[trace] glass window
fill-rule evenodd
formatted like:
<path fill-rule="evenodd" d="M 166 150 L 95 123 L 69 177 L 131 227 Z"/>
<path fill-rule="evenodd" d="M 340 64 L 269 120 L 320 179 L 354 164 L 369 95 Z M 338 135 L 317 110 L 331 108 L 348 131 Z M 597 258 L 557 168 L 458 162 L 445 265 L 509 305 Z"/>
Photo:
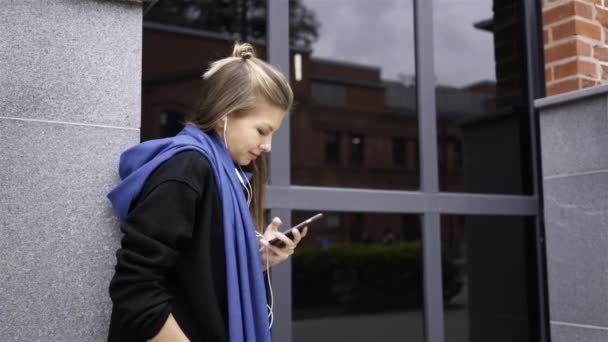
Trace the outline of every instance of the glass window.
<path fill-rule="evenodd" d="M 325 213 L 325 218 L 309 227 L 309 233 L 300 244 L 292 259 L 293 342 L 378 341 L 402 341 L 423 342 L 423 306 L 420 221 L 417 215 L 409 215 L 366 213 L 346 213 Z M 291 223 L 295 224 L 315 214 L 315 212 L 293 211 Z"/>
<path fill-rule="evenodd" d="M 326 216 L 327 228 L 330 229 L 340 229 L 342 226 L 342 221 L 343 221 L 340 214 L 332 213 L 327 215 Z"/>
<path fill-rule="evenodd" d="M 535 286 L 533 264 L 533 226 L 530 218 L 506 216 L 463 216 L 443 215 L 441 219 L 441 230 L 443 261 L 442 273 L 443 277 L 445 333 L 446 342 L 476 341 L 539 341 L 533 335 L 536 330 L 533 309 L 536 305 L 534 290 Z"/>
<path fill-rule="evenodd" d="M 296 185 L 405 190 L 419 190 L 419 171 L 418 160 L 404 141 L 418 142 L 417 118 L 413 2 L 409 0 L 334 0 L 302 0 L 290 2 L 290 28 L 310 29 L 299 34 L 302 39 L 292 39 L 290 64 L 296 104 L 291 113 L 291 182 Z M 404 149 L 396 163 L 391 137 L 403 137 L 404 143 L 396 148 Z M 328 148 L 329 139 L 326 132 L 338 132 L 343 140 Z"/>
<path fill-rule="evenodd" d="M 338 164 L 340 161 L 340 134 L 336 132 L 325 132 L 325 162 L 329 164 Z"/>
<path fill-rule="evenodd" d="M 527 80 L 525 57 L 521 0 L 498 1 L 486 0 L 454 1 L 441 0 L 433 5 L 434 25 L 434 47 L 436 82 L 436 93 L 439 182 L 440 191 L 509 194 L 532 194 L 530 158 L 529 111 L 525 85 Z"/>
<path fill-rule="evenodd" d="M 415 140 L 411 139 L 407 139 L 407 161 L 408 169 L 416 169 L 419 162 L 419 151 L 418 142 Z"/>
<path fill-rule="evenodd" d="M 406 158 L 405 139 L 402 137 L 394 137 L 391 139 L 392 145 L 392 153 L 393 165 L 397 167 L 403 167 L 405 164 Z"/>
<path fill-rule="evenodd" d="M 326 83 L 323 83 L 319 81 L 312 81 L 312 98 L 314 102 L 319 104 L 326 105 L 341 106 L 345 105 L 345 97 L 346 91 L 345 86 Z"/>
<path fill-rule="evenodd" d="M 364 137 L 359 134 L 350 134 L 350 162 L 351 166 L 362 166 L 364 162 L 364 154 L 365 150 Z"/>
<path fill-rule="evenodd" d="M 155 23 L 159 23 L 176 27 L 188 28 L 207 33 L 212 33 L 249 42 L 253 40 L 264 40 L 266 36 L 266 0 L 260 0 L 251 1 L 235 0 L 211 1 L 173 0 L 162 0 L 155 3 L 144 15 L 144 20 Z"/>
<path fill-rule="evenodd" d="M 160 136 L 161 138 L 174 136 L 182 130 L 184 125 L 185 114 L 178 112 L 164 111 L 160 113 L 160 118 L 159 122 L 160 126 Z"/>
<path fill-rule="evenodd" d="M 236 40 L 249 42 L 255 47 L 258 57 L 265 60 L 266 14 L 266 0 L 246 1 L 237 0 L 213 1 L 164 0 L 151 4 L 145 4 L 143 8 L 148 9 L 143 15 L 142 90 L 142 118 L 141 141 L 174 135 L 183 127 L 180 115 L 184 117 L 194 114 L 198 101 L 201 76 L 207 68 L 210 62 L 229 55 Z"/>

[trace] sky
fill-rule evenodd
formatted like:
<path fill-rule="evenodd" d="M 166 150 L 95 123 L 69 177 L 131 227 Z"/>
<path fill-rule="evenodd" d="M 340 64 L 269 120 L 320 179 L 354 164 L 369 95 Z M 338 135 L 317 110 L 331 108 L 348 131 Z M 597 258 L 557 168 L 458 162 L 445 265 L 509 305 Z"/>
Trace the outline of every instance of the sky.
<path fill-rule="evenodd" d="M 412 77 L 415 71 L 413 0 L 302 0 L 304 5 L 315 12 L 317 19 L 321 24 L 319 31 L 319 39 L 313 46 L 313 56 L 335 60 L 374 66 L 381 68 L 381 78 L 395 80 L 402 74 Z M 436 80 L 440 85 L 459 87 L 486 80 L 495 81 L 493 38 L 491 33 L 473 27 L 474 22 L 492 18 L 492 0 L 434 0 L 433 5 L 433 20 Z"/>

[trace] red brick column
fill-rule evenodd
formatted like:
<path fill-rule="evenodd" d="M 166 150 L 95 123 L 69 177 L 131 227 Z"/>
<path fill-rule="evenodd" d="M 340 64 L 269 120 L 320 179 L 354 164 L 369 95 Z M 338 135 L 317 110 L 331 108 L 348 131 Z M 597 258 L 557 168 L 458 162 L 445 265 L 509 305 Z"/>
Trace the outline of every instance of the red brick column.
<path fill-rule="evenodd" d="M 547 96 L 555 95 L 604 83 L 608 80 L 608 48 L 606 44 L 608 37 L 607 29 L 608 25 L 608 6 L 608 0 L 543 0 L 543 22 L 545 61 Z"/>

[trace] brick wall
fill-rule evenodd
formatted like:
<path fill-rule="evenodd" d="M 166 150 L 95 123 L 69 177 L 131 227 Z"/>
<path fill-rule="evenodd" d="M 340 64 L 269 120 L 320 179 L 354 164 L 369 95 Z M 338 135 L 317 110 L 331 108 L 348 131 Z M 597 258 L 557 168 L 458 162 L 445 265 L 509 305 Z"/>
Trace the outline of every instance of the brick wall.
<path fill-rule="evenodd" d="M 608 0 L 543 0 L 543 26 L 547 96 L 555 95 L 604 83 L 608 80 L 608 48 L 606 44 L 608 37 L 607 31 L 608 25 Z"/>

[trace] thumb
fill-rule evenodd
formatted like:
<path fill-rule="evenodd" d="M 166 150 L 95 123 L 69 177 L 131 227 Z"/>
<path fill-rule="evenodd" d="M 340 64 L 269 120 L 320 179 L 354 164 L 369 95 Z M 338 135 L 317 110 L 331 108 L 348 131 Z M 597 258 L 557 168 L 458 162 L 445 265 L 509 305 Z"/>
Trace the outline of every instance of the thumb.
<path fill-rule="evenodd" d="M 269 226 L 268 225 L 268 229 L 272 232 L 274 232 L 278 231 L 279 226 L 283 223 L 282 222 L 279 217 L 274 217 Z"/>

